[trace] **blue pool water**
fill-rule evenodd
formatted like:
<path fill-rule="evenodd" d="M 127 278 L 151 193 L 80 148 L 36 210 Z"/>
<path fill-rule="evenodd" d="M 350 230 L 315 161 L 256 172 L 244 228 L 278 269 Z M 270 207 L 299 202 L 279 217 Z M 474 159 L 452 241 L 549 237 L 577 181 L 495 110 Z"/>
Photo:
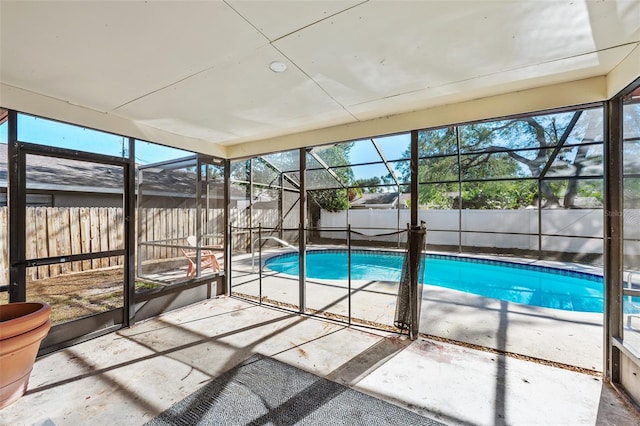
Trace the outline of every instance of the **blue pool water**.
<path fill-rule="evenodd" d="M 590 312 L 603 312 L 603 277 L 589 274 L 552 268 L 506 262 L 440 255 L 425 255 L 425 263 L 424 283 L 497 299 L 535 306 L 573 311 Z M 354 250 L 351 255 L 351 271 L 353 280 L 399 281 L 402 269 L 403 253 Z M 347 250 L 319 250 L 307 252 L 307 277 L 319 279 L 348 280 Z M 273 257 L 266 261 L 266 267 L 274 271 L 292 275 L 298 275 L 298 253 L 290 253 Z"/>

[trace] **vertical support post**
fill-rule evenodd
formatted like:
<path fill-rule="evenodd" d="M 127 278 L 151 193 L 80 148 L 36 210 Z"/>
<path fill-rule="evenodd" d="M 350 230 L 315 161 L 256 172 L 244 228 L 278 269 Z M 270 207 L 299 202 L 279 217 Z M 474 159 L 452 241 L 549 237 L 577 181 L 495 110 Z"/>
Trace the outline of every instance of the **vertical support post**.
<path fill-rule="evenodd" d="M 202 163 L 199 153 L 196 160 L 196 201 L 196 241 L 196 277 L 199 278 L 202 272 L 201 263 L 201 250 L 200 250 L 202 238 L 202 207 L 201 203 L 202 199 Z"/>
<path fill-rule="evenodd" d="M 140 213 L 142 208 L 143 202 L 143 198 L 142 190 L 138 189 L 143 187 L 144 183 L 144 170 L 140 170 L 138 174 L 138 188 L 136 188 L 137 198 L 134 193 L 134 195 L 136 206 L 136 220 L 138 232 L 141 232 L 142 228 L 142 216 Z M 140 240 L 136 234 L 136 260 L 137 258 L 136 267 L 138 276 L 142 276 L 142 245 L 140 244 Z M 127 215 L 125 210 L 125 212 L 125 218 Z M 148 251 L 145 249 L 145 253 Z M 135 159 L 134 164 L 135 166 Z"/>
<path fill-rule="evenodd" d="M 348 266 L 347 264 L 348 272 L 348 324 L 351 325 L 352 319 L 352 288 L 351 265 L 351 226 L 349 223 L 347 226 L 347 238 L 348 260 Z"/>
<path fill-rule="evenodd" d="M 230 160 L 224 160 L 224 207 L 223 220 L 224 234 L 223 238 L 224 258 L 224 294 L 228 296 L 231 292 L 231 265 L 232 239 L 231 234 L 230 211 Z"/>
<path fill-rule="evenodd" d="M 397 217 L 396 228 L 395 228 L 398 232 L 400 229 L 400 221 L 401 211 L 400 207 L 401 201 L 401 186 L 397 184 L 397 192 L 398 196 L 397 201 Z M 401 245 L 401 239 L 399 231 L 396 236 L 396 248 L 400 249 Z"/>
<path fill-rule="evenodd" d="M 538 259 L 542 259 L 542 179 L 543 178 L 539 177 L 537 183 L 538 181 L 538 210 L 537 214 L 538 218 Z"/>
<path fill-rule="evenodd" d="M 411 178 L 410 185 L 410 194 L 411 199 L 410 208 L 410 225 L 415 227 L 418 223 L 418 217 L 419 193 L 418 189 L 419 177 L 419 160 L 418 131 L 415 130 L 411 132 L 411 148 L 410 171 Z"/>
<path fill-rule="evenodd" d="M 414 226 L 407 226 L 407 234 L 409 251 L 408 255 L 409 261 L 408 269 L 409 277 L 409 290 L 408 295 L 409 299 L 408 303 L 409 317 L 409 336 L 412 341 L 417 339 L 416 326 L 415 328 L 416 308 L 416 284 L 415 286 L 416 277 L 414 265 L 415 265 L 415 258 L 414 241 L 415 237 L 413 233 Z"/>
<path fill-rule="evenodd" d="M 349 214 L 350 208 L 348 208 L 344 211 L 346 211 L 346 221 L 347 227 L 350 223 L 350 220 L 349 222 L 350 216 Z"/>
<path fill-rule="evenodd" d="M 258 254 L 259 272 L 258 270 L 259 278 L 259 303 L 261 306 L 262 302 L 262 249 L 261 251 L 262 243 L 262 236 L 261 223 L 259 223 L 258 228 Z"/>
<path fill-rule="evenodd" d="M 407 228 L 409 244 L 409 263 L 408 267 L 409 277 L 409 336 L 411 340 L 417 340 L 419 333 L 419 317 L 421 306 L 422 288 L 420 287 L 420 271 L 423 270 L 422 259 L 422 250 L 426 233 L 427 232 L 423 221 L 420 226 L 412 226 Z"/>
<path fill-rule="evenodd" d="M 459 126 L 455 126 L 454 128 L 456 139 L 457 162 L 458 170 L 458 236 L 458 252 L 462 254 L 462 205 L 463 201 L 462 194 L 462 166 L 460 144 L 460 135 Z"/>
<path fill-rule="evenodd" d="M 124 266 L 124 327 L 133 326 L 135 314 L 135 279 L 136 239 L 136 230 L 135 221 L 136 215 L 135 174 L 135 138 L 129 138 L 129 155 L 124 170 L 124 234 L 125 238 L 124 245 L 125 253 Z"/>
<path fill-rule="evenodd" d="M 278 227 L 279 229 L 278 235 L 279 239 L 284 240 L 283 226 L 284 228 L 284 180 L 283 173 L 280 173 L 279 180 L 280 185 L 279 192 L 278 209 L 280 218 Z"/>
<path fill-rule="evenodd" d="M 9 227 L 8 231 L 9 239 L 9 302 L 22 302 L 26 301 L 26 210 L 26 157 L 20 148 L 17 137 L 17 111 L 8 110 L 8 185 Z"/>
<path fill-rule="evenodd" d="M 306 310 L 306 222 L 307 212 L 305 175 L 306 173 L 306 149 L 301 147 L 299 152 L 300 170 L 300 191 L 299 216 L 300 220 L 299 229 L 299 312 L 303 314 Z"/>
<path fill-rule="evenodd" d="M 233 227 L 230 223 L 226 226 L 228 238 L 227 243 L 225 247 L 225 260 L 224 258 L 225 266 L 225 273 L 226 291 L 226 295 L 229 296 L 232 294 L 232 284 L 233 286 L 232 277 L 232 259 L 231 255 L 233 251 L 232 247 L 233 243 Z"/>
<path fill-rule="evenodd" d="M 254 253 L 253 240 L 253 192 L 253 167 L 254 159 L 252 158 L 248 160 L 249 170 L 247 171 L 249 178 L 249 203 L 248 212 L 249 216 L 248 220 L 249 236 L 249 245 L 250 251 L 253 257 Z"/>
<path fill-rule="evenodd" d="M 623 258 L 623 196 L 623 165 L 622 103 L 622 97 L 617 97 L 607 102 L 606 108 L 604 152 L 605 156 L 604 165 L 604 233 L 604 352 L 604 378 L 614 383 L 620 383 L 621 357 L 620 351 L 612 343 L 614 339 L 623 337 L 622 304 Z"/>

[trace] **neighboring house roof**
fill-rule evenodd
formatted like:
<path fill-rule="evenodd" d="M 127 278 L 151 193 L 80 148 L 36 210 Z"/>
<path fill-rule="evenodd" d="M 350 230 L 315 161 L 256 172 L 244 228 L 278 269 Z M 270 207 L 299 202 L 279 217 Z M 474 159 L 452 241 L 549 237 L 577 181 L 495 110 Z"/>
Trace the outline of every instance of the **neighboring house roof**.
<path fill-rule="evenodd" d="M 351 208 L 356 209 L 394 209 L 399 207 L 397 206 L 398 200 L 398 192 L 384 192 L 382 193 L 365 193 L 359 198 L 351 202 Z M 407 208 L 407 204 L 406 201 L 410 198 L 410 194 L 401 193 L 400 196 L 401 203 L 400 208 Z"/>
<path fill-rule="evenodd" d="M 93 193 L 108 194 L 122 194 L 123 182 L 123 167 L 114 166 L 97 163 L 36 155 L 28 155 L 27 160 L 27 189 L 32 190 Z M 193 197 L 195 193 L 195 172 L 180 170 L 173 170 L 165 171 L 161 170 L 157 173 L 149 172 L 143 174 L 143 190 L 145 195 L 182 197 Z M 0 149 L 0 188 L 7 188 L 8 153 L 6 149 Z M 233 199 L 244 198 L 245 194 L 238 189 L 232 187 L 232 195 Z M 221 179 L 219 192 L 222 199 L 223 183 Z"/>
<path fill-rule="evenodd" d="M 38 190 L 102 193 L 122 193 L 123 177 L 122 168 L 102 164 L 35 155 L 27 155 L 27 189 Z M 0 187 L 6 188 L 7 184 L 8 156 L 6 149 L 0 149 Z"/>

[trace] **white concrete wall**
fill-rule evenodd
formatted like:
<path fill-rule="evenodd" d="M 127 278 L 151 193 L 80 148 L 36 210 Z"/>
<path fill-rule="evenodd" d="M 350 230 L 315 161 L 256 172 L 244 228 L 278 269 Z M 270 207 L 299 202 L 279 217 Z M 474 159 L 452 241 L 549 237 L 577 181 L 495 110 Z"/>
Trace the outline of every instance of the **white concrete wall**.
<path fill-rule="evenodd" d="M 427 240 L 428 244 L 458 246 L 458 228 L 462 229 L 462 244 L 466 246 L 538 250 L 538 210 L 532 209 L 518 210 L 432 210 L 419 210 L 419 218 L 427 223 Z M 542 238 L 542 250 L 582 253 L 602 253 L 603 219 L 603 211 L 599 209 L 581 209 L 569 210 L 542 210 L 542 233 L 551 235 Z M 398 210 L 351 210 L 338 212 L 322 212 L 319 227 L 324 228 L 346 228 L 347 224 L 351 224 L 353 230 L 369 235 L 381 234 L 395 228 L 398 221 Z M 640 225 L 634 222 L 626 226 L 625 237 L 630 238 L 640 238 Z M 401 210 L 399 224 L 403 229 L 410 220 L 410 210 Z M 344 238 L 344 232 L 337 233 L 326 230 L 321 232 L 321 236 L 329 238 Z M 640 218 L 640 210 L 625 211 L 625 218 Z M 530 235 L 513 235 L 509 233 L 532 234 Z M 502 235 L 487 232 L 505 232 Z"/>

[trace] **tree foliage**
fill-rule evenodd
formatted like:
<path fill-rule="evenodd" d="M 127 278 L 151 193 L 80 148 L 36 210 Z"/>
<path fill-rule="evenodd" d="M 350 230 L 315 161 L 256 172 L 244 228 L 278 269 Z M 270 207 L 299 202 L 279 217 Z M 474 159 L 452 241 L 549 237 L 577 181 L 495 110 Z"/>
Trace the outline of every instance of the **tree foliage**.
<path fill-rule="evenodd" d="M 378 186 L 381 185 L 382 181 L 379 177 L 374 176 L 369 178 L 359 179 L 355 180 L 353 185 L 363 189 L 361 191 L 368 193 L 377 193 L 383 190 Z"/>
<path fill-rule="evenodd" d="M 572 208 L 578 195 L 597 199 L 602 197 L 602 190 L 596 185 L 590 185 L 571 177 L 581 176 L 586 172 L 601 174 L 602 156 L 601 145 L 582 145 L 586 143 L 602 141 L 602 119 L 598 120 L 599 109 L 590 115 L 578 113 L 576 123 L 571 123 L 575 113 L 563 113 L 488 122 L 419 132 L 418 147 L 421 159 L 418 173 L 420 181 L 419 200 L 420 205 L 435 208 L 513 209 L 537 204 L 538 191 L 542 194 L 544 206 Z M 569 149 L 560 150 L 551 170 L 549 163 L 551 155 L 563 136 L 573 146 Z M 567 180 L 536 180 L 545 170 L 566 175 Z M 408 178 L 409 173 L 408 166 L 404 166 L 403 177 Z M 458 179 L 463 183 L 458 186 Z"/>
<path fill-rule="evenodd" d="M 360 195 L 364 193 L 380 193 L 385 191 L 390 186 L 396 188 L 395 182 L 391 176 L 388 174 L 386 175 L 369 177 L 369 178 L 356 179 L 352 184 L 354 190 L 358 191 Z"/>
<path fill-rule="evenodd" d="M 349 201 L 347 191 L 346 189 L 328 189 L 324 190 L 316 190 L 309 192 L 310 201 L 319 208 L 330 212 L 334 212 L 344 210 L 349 207 Z"/>
<path fill-rule="evenodd" d="M 636 209 L 640 208 L 640 178 L 630 176 L 640 174 L 640 102 L 636 99 L 629 102 L 624 105 L 624 135 L 625 141 L 623 151 L 624 170 L 625 176 L 623 185 L 624 191 L 624 207 L 627 209 Z"/>
<path fill-rule="evenodd" d="M 321 209 L 333 212 L 343 210 L 349 208 L 349 195 L 345 187 L 349 185 L 354 179 L 353 171 L 350 166 L 349 153 L 354 143 L 342 143 L 318 149 L 315 153 L 323 162 L 329 166 L 338 166 L 331 169 L 333 173 L 321 170 L 317 173 L 308 175 L 307 187 L 312 188 L 318 188 L 308 192 L 310 207 L 316 206 Z M 319 162 L 312 156 L 308 155 L 307 159 L 308 167 L 320 168 L 321 164 L 312 165 Z"/>
<path fill-rule="evenodd" d="M 588 203 L 595 205 L 602 202 L 603 117 L 601 108 L 582 111 L 520 117 L 418 132 L 419 168 L 419 205 L 433 208 L 511 209 L 534 206 L 571 208 Z M 384 185 L 396 186 L 392 175 L 374 176 L 355 180 L 350 157 L 353 142 L 315 148 L 307 154 L 306 186 L 308 190 L 308 202 L 311 209 L 334 211 L 348 209 L 350 201 L 363 194 L 385 191 Z M 277 184 L 281 174 L 278 169 L 292 169 L 299 173 L 299 150 L 265 156 L 266 163 L 258 161 L 237 166 L 231 171 L 232 177 L 241 177 L 251 171 L 253 181 L 264 185 Z M 409 161 L 402 161 L 395 165 L 404 183 L 410 180 Z M 625 114 L 625 130 L 638 121 L 638 114 Z M 410 147 L 402 154 L 402 158 L 410 158 Z M 637 143 L 629 146 L 629 150 L 640 148 Z M 558 149 L 561 140 L 565 145 Z M 269 162 L 280 166 L 270 167 Z M 407 189 L 403 183 L 401 190 Z"/>

